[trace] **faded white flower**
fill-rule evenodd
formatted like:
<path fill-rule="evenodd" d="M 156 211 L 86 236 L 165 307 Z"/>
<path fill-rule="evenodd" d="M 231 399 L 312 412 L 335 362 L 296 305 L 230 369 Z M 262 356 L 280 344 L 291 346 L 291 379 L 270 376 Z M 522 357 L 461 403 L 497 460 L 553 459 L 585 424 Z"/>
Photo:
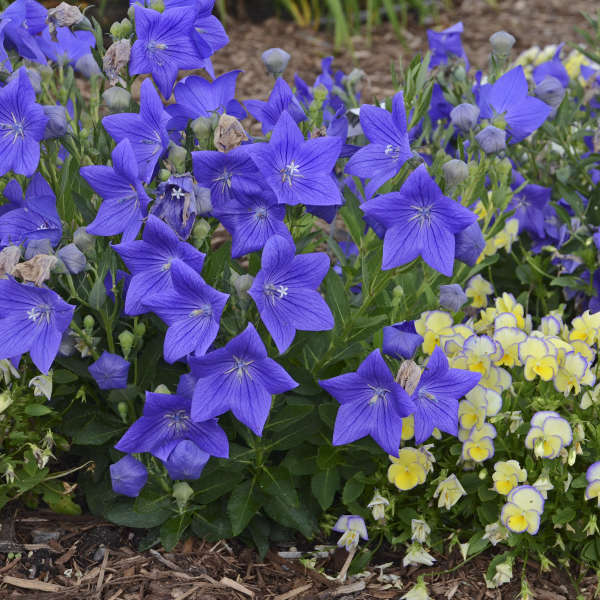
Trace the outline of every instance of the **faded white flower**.
<path fill-rule="evenodd" d="M 412 534 L 411 539 L 415 542 L 417 542 L 421 544 L 425 544 L 430 533 L 431 533 L 431 529 L 429 525 L 424 520 L 418 519 L 411 519 L 411 526 Z"/>

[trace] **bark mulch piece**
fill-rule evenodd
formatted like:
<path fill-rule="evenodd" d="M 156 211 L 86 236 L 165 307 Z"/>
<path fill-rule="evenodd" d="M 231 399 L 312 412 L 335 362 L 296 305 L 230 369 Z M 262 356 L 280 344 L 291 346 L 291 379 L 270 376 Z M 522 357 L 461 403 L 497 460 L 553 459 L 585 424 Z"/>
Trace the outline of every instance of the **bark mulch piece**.
<path fill-rule="evenodd" d="M 275 547 L 261 560 L 254 550 L 245 547 L 235 540 L 212 543 L 190 538 L 168 553 L 161 546 L 140 553 L 136 550 L 139 532 L 112 525 L 92 516 L 70 517 L 43 511 L 22 512 L 17 515 L 13 546 L 15 553 L 20 550 L 20 556 L 8 560 L 8 552 L 0 552 L 0 599 L 5 600 L 243 600 L 355 600 L 397 599 L 413 586 L 419 576 L 425 576 L 432 598 L 452 600 L 514 599 L 519 595 L 522 564 L 513 565 L 514 580 L 498 589 L 487 590 L 483 576 L 494 553 L 487 552 L 464 564 L 456 551 L 447 556 L 437 556 L 438 561 L 434 567 L 402 567 L 403 551 L 380 550 L 366 572 L 343 583 L 332 581 L 345 557 L 345 552 L 337 551 L 316 563 L 316 570 L 306 568 L 300 560 L 283 558 Z M 557 569 L 542 574 L 537 563 L 529 561 L 526 571 L 527 580 L 537 600 L 570 600 L 578 596 L 567 572 Z M 579 592 L 584 599 L 593 599 L 598 579 L 590 574 L 581 580 Z M 45 533 L 52 538 L 46 543 L 32 544 Z"/>

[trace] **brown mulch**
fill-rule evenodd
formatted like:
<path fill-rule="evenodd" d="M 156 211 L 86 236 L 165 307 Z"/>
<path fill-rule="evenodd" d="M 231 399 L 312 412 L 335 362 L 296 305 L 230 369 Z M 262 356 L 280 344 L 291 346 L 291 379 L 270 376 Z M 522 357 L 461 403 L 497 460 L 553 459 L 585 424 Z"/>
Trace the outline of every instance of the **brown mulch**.
<path fill-rule="evenodd" d="M 532 46 L 566 42 L 582 43 L 583 39 L 575 30 L 575 26 L 585 29 L 587 24 L 580 12 L 594 14 L 598 7 L 597 0 L 474 0 L 454 0 L 443 4 L 453 4 L 453 9 L 441 9 L 434 22 L 427 26 L 409 23 L 404 42 L 400 41 L 388 23 L 376 28 L 370 40 L 366 34 L 354 36 L 351 47 L 335 51 L 332 36 L 326 32 L 299 28 L 293 23 L 272 18 L 262 23 L 232 21 L 225 26 L 231 43 L 215 54 L 213 60 L 217 75 L 236 68 L 245 70 L 238 80 L 237 97 L 244 100 L 249 98 L 266 99 L 272 87 L 272 80 L 265 72 L 260 57 L 263 51 L 270 47 L 282 47 L 292 55 L 285 77 L 290 82 L 295 71 L 311 85 L 320 70 L 321 58 L 334 54 L 333 70 L 341 69 L 348 74 L 354 66 L 363 69 L 367 75 L 363 96 L 364 102 L 370 102 L 374 96 L 382 98 L 394 92 L 390 67 L 393 62 L 397 69 L 401 58 L 406 66 L 417 52 L 424 52 L 427 48 L 426 27 L 448 26 L 458 21 L 464 22 L 463 45 L 474 68 L 486 68 L 489 52 L 488 36 L 503 28 L 518 39 L 512 56 Z"/>
<path fill-rule="evenodd" d="M 435 567 L 402 567 L 403 551 L 380 550 L 366 572 L 341 584 L 330 579 L 338 573 L 345 558 L 345 551 L 338 550 L 317 562 L 314 569 L 308 569 L 297 559 L 282 558 L 278 552 L 290 550 L 289 546 L 273 547 L 264 559 L 235 540 L 212 543 L 190 538 L 168 553 L 160 546 L 138 553 L 139 532 L 112 525 L 91 516 L 63 516 L 43 511 L 21 511 L 13 522 L 15 529 L 8 541 L 5 528 L 0 531 L 0 597 L 4 600 L 69 600 L 73 599 L 108 600 L 260 600 L 352 600 L 399 599 L 423 575 L 433 598 L 452 600 L 514 599 L 519 595 L 522 565 L 518 563 L 513 568 L 515 576 L 512 582 L 494 590 L 487 590 L 483 576 L 494 553 L 487 552 L 464 564 L 458 552 L 439 557 Z M 537 563 L 529 562 L 526 572 L 530 587 L 538 600 L 592 599 L 598 579 L 591 575 L 582 578 L 579 597 L 566 572 L 556 569 L 542 574 Z M 8 559 L 9 550 L 21 556 Z M 49 534 L 46 541 L 39 539 L 45 532 Z M 9 521 L 3 524 L 11 530 Z"/>

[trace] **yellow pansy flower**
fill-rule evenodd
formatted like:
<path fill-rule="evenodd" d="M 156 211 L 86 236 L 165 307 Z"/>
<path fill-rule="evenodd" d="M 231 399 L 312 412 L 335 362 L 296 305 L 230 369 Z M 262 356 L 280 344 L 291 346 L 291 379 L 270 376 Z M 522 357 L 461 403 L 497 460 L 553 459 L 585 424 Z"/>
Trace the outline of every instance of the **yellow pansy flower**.
<path fill-rule="evenodd" d="M 492 478 L 494 483 L 493 488 L 496 492 L 502 495 L 506 495 L 520 483 L 526 481 L 527 475 L 527 471 L 521 467 L 517 460 L 509 460 L 507 461 L 498 461 L 494 466 L 494 471 Z"/>
<path fill-rule="evenodd" d="M 440 336 L 451 332 L 451 328 L 453 324 L 453 319 L 447 312 L 441 311 L 427 311 L 422 313 L 421 318 L 414 322 L 416 331 L 424 338 L 422 346 L 424 352 L 430 355 L 439 343 Z"/>
<path fill-rule="evenodd" d="M 427 471 L 427 460 L 425 456 L 415 448 L 408 447 L 400 449 L 398 457 L 389 456 L 392 463 L 388 469 L 388 480 L 396 486 L 399 490 L 404 491 L 409 490 L 420 484 L 425 482 Z"/>
<path fill-rule="evenodd" d="M 502 356 L 495 361 L 496 365 L 511 367 L 519 366 L 521 365 L 518 348 L 520 343 L 526 340 L 527 336 L 526 332 L 516 327 L 508 326 L 504 326 L 496 329 L 493 335 L 493 339 L 500 344 L 503 351 Z M 495 323 L 497 323 L 500 317 L 510 315 L 516 322 L 516 317 L 511 313 L 503 313 L 496 318 Z M 511 320 L 505 317 L 503 320 Z"/>
<path fill-rule="evenodd" d="M 590 346 L 598 341 L 600 330 L 600 311 L 591 315 L 588 309 L 583 314 L 573 319 L 571 323 L 572 328 L 569 334 L 569 341 L 576 340 L 581 340 Z"/>
<path fill-rule="evenodd" d="M 501 514 L 501 523 L 511 531 L 515 533 L 521 533 L 526 532 L 530 534 L 535 535 L 539 529 L 540 521 L 540 514 L 533 510 L 524 510 L 518 506 L 510 502 L 504 505 Z"/>
<path fill-rule="evenodd" d="M 487 297 L 493 293 L 493 287 L 491 283 L 485 280 L 479 273 L 470 279 L 465 289 L 465 294 L 472 299 L 471 305 L 476 308 L 483 308 L 487 306 Z"/>
<path fill-rule="evenodd" d="M 588 370 L 588 361 L 580 354 L 571 350 L 559 358 L 559 369 L 554 378 L 554 385 L 556 390 L 567 396 L 572 390 L 575 394 L 579 394 L 581 390 L 581 384 Z"/>
<path fill-rule="evenodd" d="M 529 449 L 533 449 L 536 455 L 541 458 L 554 458 L 559 455 L 562 448 L 571 444 L 573 437 L 571 426 L 565 419 L 553 411 L 542 411 L 535 414 L 531 421 L 531 427 L 527 435 L 525 442 L 525 446 Z"/>
<path fill-rule="evenodd" d="M 488 427 L 473 428 L 468 439 L 463 443 L 462 456 L 462 460 L 470 460 L 479 463 L 489 459 L 494 455 L 494 447 L 493 438 L 487 435 L 491 426 L 487 423 Z"/>
<path fill-rule="evenodd" d="M 518 346 L 519 359 L 525 367 L 524 373 L 525 377 L 528 381 L 534 380 L 536 376 L 545 381 L 550 381 L 554 377 L 558 370 L 558 364 L 556 356 L 557 352 L 555 347 L 545 342 L 545 340 L 535 337 L 528 337 L 525 341 L 520 343 Z"/>

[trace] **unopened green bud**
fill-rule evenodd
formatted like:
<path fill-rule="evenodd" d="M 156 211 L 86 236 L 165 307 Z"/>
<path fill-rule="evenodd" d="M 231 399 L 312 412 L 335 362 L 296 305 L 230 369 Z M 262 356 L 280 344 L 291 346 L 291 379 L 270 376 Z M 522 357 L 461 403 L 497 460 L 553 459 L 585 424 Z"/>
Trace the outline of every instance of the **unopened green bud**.
<path fill-rule="evenodd" d="M 316 102 L 320 103 L 321 104 L 325 101 L 328 96 L 329 92 L 325 86 L 321 84 L 313 89 L 313 96 Z"/>
<path fill-rule="evenodd" d="M 135 335 L 129 331 L 125 330 L 120 333 L 118 337 L 120 346 L 122 350 L 123 356 L 126 360 L 129 357 L 135 341 Z"/>
<path fill-rule="evenodd" d="M 134 332 L 136 336 L 136 337 L 141 338 L 145 335 L 146 331 L 146 327 L 144 323 L 140 322 L 138 322 L 134 327 Z"/>
<path fill-rule="evenodd" d="M 182 147 L 175 144 L 172 144 L 169 148 L 168 159 L 172 167 L 173 173 L 184 173 L 186 169 L 185 170 L 186 161 L 188 154 L 185 148 Z"/>
<path fill-rule="evenodd" d="M 86 332 L 91 333 L 95 325 L 95 321 L 93 316 L 88 314 L 84 317 L 83 321 L 83 325 Z"/>
<path fill-rule="evenodd" d="M 117 409 L 120 417 L 124 423 L 128 423 L 128 407 L 126 403 L 124 402 L 119 402 L 117 406 Z"/>
<path fill-rule="evenodd" d="M 209 223 L 204 219 L 198 219 L 195 224 L 192 231 L 192 237 L 193 243 L 197 248 L 200 247 L 210 232 L 211 227 Z"/>
<path fill-rule="evenodd" d="M 135 19 L 135 5 L 130 5 L 130 6 L 127 12 L 127 17 L 133 22 Z"/>
<path fill-rule="evenodd" d="M 489 41 L 492 47 L 492 53 L 498 58 L 504 59 L 508 57 L 516 41 L 515 37 L 509 33 L 504 31 L 498 31 L 491 35 Z"/>
<path fill-rule="evenodd" d="M 160 169 L 158 175 L 160 181 L 168 181 L 168 180 L 171 176 L 171 172 L 167 169 Z"/>
<path fill-rule="evenodd" d="M 486 468 L 484 468 L 479 471 L 478 476 L 480 480 L 484 480 L 487 478 L 488 472 Z"/>
<path fill-rule="evenodd" d="M 86 226 L 81 226 L 74 232 L 73 237 L 73 241 L 79 250 L 84 253 L 88 252 L 94 248 L 95 244 L 95 236 L 94 236 L 86 231 Z"/>
<path fill-rule="evenodd" d="M 113 112 L 123 112 L 127 110 L 130 104 L 131 98 L 131 94 L 125 89 L 119 86 L 113 86 L 104 91 L 102 95 L 102 99 L 105 105 Z"/>
<path fill-rule="evenodd" d="M 393 295 L 397 297 L 401 297 L 404 293 L 403 287 L 400 285 L 396 285 L 393 289 Z"/>
<path fill-rule="evenodd" d="M 154 393 L 161 394 L 171 394 L 171 393 L 168 387 L 164 384 L 160 384 L 155 388 Z"/>
<path fill-rule="evenodd" d="M 194 492 L 190 485 L 186 482 L 181 481 L 173 484 L 173 490 L 172 495 L 175 499 L 179 508 L 182 509 L 186 506 L 191 497 L 193 496 Z"/>
<path fill-rule="evenodd" d="M 213 124 L 211 119 L 206 117 L 199 117 L 191 122 L 191 128 L 195 136 L 199 140 L 204 140 L 212 136 L 213 128 Z"/>
<path fill-rule="evenodd" d="M 232 272 L 230 279 L 230 281 L 238 296 L 243 298 L 247 297 L 247 292 L 251 287 L 255 278 L 248 274 L 239 275 L 237 272 Z"/>

